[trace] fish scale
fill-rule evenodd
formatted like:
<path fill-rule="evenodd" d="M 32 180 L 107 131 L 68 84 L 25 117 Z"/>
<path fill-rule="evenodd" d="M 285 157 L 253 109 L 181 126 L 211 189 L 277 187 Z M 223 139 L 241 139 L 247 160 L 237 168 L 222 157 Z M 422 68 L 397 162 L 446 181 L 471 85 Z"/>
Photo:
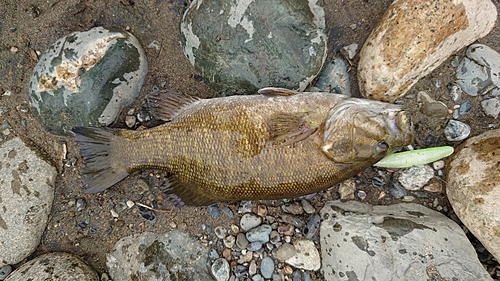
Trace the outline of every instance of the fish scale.
<path fill-rule="evenodd" d="M 405 114 L 398 106 L 375 101 L 360 100 L 327 93 L 300 93 L 278 88 L 266 88 L 265 95 L 239 96 L 201 100 L 194 100 L 181 93 L 152 93 L 149 100 L 153 115 L 168 122 L 157 127 L 141 131 L 115 130 L 100 128 L 74 128 L 81 153 L 85 161 L 82 171 L 87 193 L 99 192 L 113 185 L 133 171 L 148 168 L 163 169 L 170 173 L 168 192 L 177 200 L 189 205 L 204 205 L 222 201 L 290 198 L 323 190 L 358 173 L 376 162 L 392 151 L 398 150 L 412 141 L 413 132 Z M 344 109 L 345 114 L 337 112 Z M 332 116 L 339 120 L 331 120 Z"/>

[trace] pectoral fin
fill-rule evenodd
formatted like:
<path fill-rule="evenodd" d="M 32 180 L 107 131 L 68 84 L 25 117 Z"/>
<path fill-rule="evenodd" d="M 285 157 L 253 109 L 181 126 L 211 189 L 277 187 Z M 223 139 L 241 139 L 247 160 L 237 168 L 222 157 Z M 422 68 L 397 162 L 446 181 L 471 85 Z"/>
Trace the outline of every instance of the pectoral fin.
<path fill-rule="evenodd" d="M 187 94 L 177 90 L 172 90 L 162 91 L 156 90 L 151 92 L 147 95 L 147 99 L 151 114 L 156 118 L 165 121 L 169 121 L 173 119 L 178 113 L 182 111 L 184 107 L 196 101 L 200 100 L 200 98 Z"/>
<path fill-rule="evenodd" d="M 308 114 L 303 112 L 291 113 L 280 112 L 272 115 L 269 119 L 267 123 L 267 130 L 269 133 L 269 140 L 277 144 L 282 145 L 288 145 L 299 142 L 305 139 L 315 132 L 317 129 L 316 127 L 312 127 L 306 120 Z"/>
<path fill-rule="evenodd" d="M 267 87 L 259 90 L 258 91 L 259 94 L 266 95 L 289 96 L 299 94 L 299 92 L 292 90 L 284 88 Z"/>

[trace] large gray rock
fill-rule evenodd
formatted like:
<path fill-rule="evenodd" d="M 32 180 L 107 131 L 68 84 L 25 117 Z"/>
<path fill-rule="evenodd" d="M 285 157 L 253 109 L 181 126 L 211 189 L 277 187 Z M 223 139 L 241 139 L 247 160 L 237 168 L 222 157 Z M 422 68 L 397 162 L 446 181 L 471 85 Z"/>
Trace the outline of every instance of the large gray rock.
<path fill-rule="evenodd" d="M 322 0 L 275 0 L 263 2 L 251 0 L 234 1 L 230 0 L 194 0 L 185 13 L 181 25 L 181 44 L 185 55 L 212 90 L 214 96 L 222 96 L 238 94 L 255 94 L 258 88 L 270 86 L 281 87 L 303 91 L 320 71 L 325 60 L 327 47 L 324 31 L 325 21 Z"/>
<path fill-rule="evenodd" d="M 207 263 L 209 249 L 185 234 L 175 230 L 167 233 L 152 233 L 146 232 L 138 235 L 134 235 L 123 238 L 116 243 L 112 251 L 107 256 L 106 264 L 108 268 L 109 274 L 113 280 L 127 281 L 138 280 L 139 276 L 143 280 L 154 281 L 152 280 L 165 281 L 185 280 L 200 281 L 214 280 L 210 275 L 207 268 Z"/>
<path fill-rule="evenodd" d="M 323 219 L 320 230 L 320 239 L 322 255 L 322 270 L 326 280 L 382 280 L 386 281 L 407 280 L 417 281 L 438 280 L 492 280 L 478 260 L 474 249 L 460 227 L 444 215 L 417 204 L 408 203 L 385 206 L 375 206 L 354 201 L 343 203 L 339 201 L 333 201 L 326 204 L 320 213 Z"/>
<path fill-rule="evenodd" d="M 19 137 L 3 143 L 0 147 L 0 266 L 4 264 L 15 264 L 21 261 L 33 252 L 39 243 L 47 222 L 53 204 L 55 181 L 57 172 L 55 168 L 44 160 L 33 150 L 27 146 Z"/>
<path fill-rule="evenodd" d="M 22 280 L 39 281 L 53 280 L 76 281 L 99 281 L 99 277 L 96 271 L 94 270 L 77 257 L 67 253 L 55 252 L 40 256 L 24 264 L 8 276 L 4 281 L 18 281 Z"/>
<path fill-rule="evenodd" d="M 500 260 L 500 214 L 499 209 L 500 187 L 500 129 L 488 131 L 480 135 L 471 138 L 464 142 L 456 151 L 449 163 L 449 169 L 447 175 L 447 196 L 456 214 L 464 224 L 482 243 L 495 258 Z"/>
<path fill-rule="evenodd" d="M 46 50 L 35 67 L 30 82 L 29 99 L 35 117 L 47 131 L 60 135 L 71 135 L 70 129 L 75 126 L 86 126 L 109 125 L 113 123 L 121 110 L 138 96 L 145 77 L 147 73 L 147 59 L 141 46 L 133 35 L 120 29 L 98 27 L 85 31 L 72 33 L 58 40 Z"/>

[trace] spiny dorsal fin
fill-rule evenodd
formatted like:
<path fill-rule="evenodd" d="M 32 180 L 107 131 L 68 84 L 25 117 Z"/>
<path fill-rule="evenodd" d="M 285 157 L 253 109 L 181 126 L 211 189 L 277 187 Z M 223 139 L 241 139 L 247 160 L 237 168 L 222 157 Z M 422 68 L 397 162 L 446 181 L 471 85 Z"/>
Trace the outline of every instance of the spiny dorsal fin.
<path fill-rule="evenodd" d="M 173 119 L 178 113 L 182 111 L 182 108 L 196 101 L 200 100 L 200 98 L 187 94 L 177 90 L 170 89 L 165 91 L 155 90 L 151 92 L 147 95 L 147 99 L 151 114 L 156 118 L 165 121 L 169 121 Z"/>
<path fill-rule="evenodd" d="M 315 132 L 317 128 L 311 126 L 306 120 L 307 113 L 303 112 L 294 112 L 292 113 L 281 112 L 274 114 L 268 119 L 267 124 L 267 128 L 269 135 L 270 140 L 281 145 L 289 145 L 294 143 L 299 142 L 305 139 Z"/>
<path fill-rule="evenodd" d="M 299 94 L 299 92 L 292 90 L 284 88 L 267 87 L 259 90 L 258 91 L 259 94 L 266 95 L 271 95 L 286 96 L 290 96 L 294 95 Z"/>

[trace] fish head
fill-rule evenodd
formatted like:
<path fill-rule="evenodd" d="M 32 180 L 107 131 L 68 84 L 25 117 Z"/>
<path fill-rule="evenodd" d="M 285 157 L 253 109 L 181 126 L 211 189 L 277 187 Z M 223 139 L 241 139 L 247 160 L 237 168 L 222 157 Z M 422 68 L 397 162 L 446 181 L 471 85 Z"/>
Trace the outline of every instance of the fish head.
<path fill-rule="evenodd" d="M 331 109 L 319 134 L 319 146 L 322 152 L 331 160 L 338 163 L 351 163 L 364 161 L 368 161 L 374 163 L 391 153 L 397 151 L 410 144 L 413 140 L 413 127 L 409 115 L 397 105 L 364 99 L 347 98 L 341 101 Z"/>

